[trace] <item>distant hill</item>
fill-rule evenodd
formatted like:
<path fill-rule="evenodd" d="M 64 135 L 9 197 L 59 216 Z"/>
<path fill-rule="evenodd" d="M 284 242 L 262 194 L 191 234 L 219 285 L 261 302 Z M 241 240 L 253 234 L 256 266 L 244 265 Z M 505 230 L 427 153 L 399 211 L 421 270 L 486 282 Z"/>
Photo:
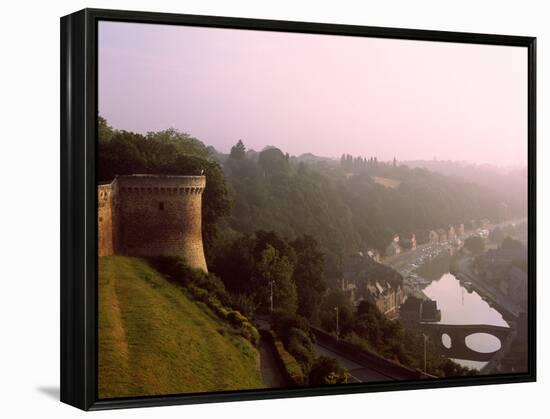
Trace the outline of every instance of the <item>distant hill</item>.
<path fill-rule="evenodd" d="M 320 162 L 324 162 L 332 164 L 337 164 L 338 160 L 328 157 L 324 157 L 315 155 L 311 153 L 305 153 L 293 158 L 298 162 L 304 162 L 311 163 Z"/>
<path fill-rule="evenodd" d="M 518 206 L 526 209 L 527 201 L 527 169 L 519 167 L 504 168 L 487 164 L 477 164 L 460 161 L 438 160 L 414 160 L 401 162 L 399 163 L 412 168 L 423 168 L 431 171 L 460 179 L 485 187 L 487 187 L 496 192 L 505 198 L 515 201 Z"/>
<path fill-rule="evenodd" d="M 180 288 L 166 280 L 145 261 L 137 258 L 115 256 L 99 258 L 99 368 L 99 398 L 152 395 L 260 388 L 264 387 L 258 365 L 258 352 L 248 341 L 238 335 L 226 324 L 222 322 L 203 305 L 198 304 L 188 298 Z"/>

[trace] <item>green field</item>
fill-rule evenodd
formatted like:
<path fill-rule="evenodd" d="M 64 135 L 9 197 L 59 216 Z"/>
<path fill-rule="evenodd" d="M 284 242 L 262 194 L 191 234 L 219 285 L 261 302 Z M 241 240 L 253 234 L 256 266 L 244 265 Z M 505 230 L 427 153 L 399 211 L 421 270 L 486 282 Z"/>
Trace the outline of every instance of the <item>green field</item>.
<path fill-rule="evenodd" d="M 99 258 L 99 315 L 98 390 L 100 398 L 121 397 L 260 388 L 264 387 L 259 370 L 258 351 L 246 340 L 233 331 L 229 325 L 221 321 L 205 306 L 191 301 L 179 287 L 167 281 L 144 260 L 130 257 L 113 256 Z"/>
<path fill-rule="evenodd" d="M 375 182 L 387 188 L 394 189 L 398 188 L 401 183 L 401 181 L 400 180 L 377 176 L 371 176 L 371 177 L 374 181 Z"/>

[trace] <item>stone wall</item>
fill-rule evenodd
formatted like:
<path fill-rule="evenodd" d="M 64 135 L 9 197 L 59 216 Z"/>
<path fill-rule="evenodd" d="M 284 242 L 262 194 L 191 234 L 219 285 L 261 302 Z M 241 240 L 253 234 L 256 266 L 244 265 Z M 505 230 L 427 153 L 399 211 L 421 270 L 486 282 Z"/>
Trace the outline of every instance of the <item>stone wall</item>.
<path fill-rule="evenodd" d="M 104 219 L 100 224 L 99 255 L 118 254 L 134 256 L 153 256 L 162 255 L 183 257 L 191 267 L 207 270 L 202 241 L 202 222 L 201 217 L 202 195 L 206 182 L 205 176 L 171 176 L 149 175 L 118 176 L 111 185 L 111 205 L 105 205 L 99 212 Z M 106 221 L 109 212 L 106 208 L 110 208 L 110 224 Z M 98 187 L 100 195 L 104 187 Z M 109 237 L 111 237 L 111 247 L 109 247 Z"/>
<path fill-rule="evenodd" d="M 113 224 L 112 201 L 114 191 L 112 184 L 98 185 L 98 255 L 103 256 L 114 255 L 113 234 Z"/>

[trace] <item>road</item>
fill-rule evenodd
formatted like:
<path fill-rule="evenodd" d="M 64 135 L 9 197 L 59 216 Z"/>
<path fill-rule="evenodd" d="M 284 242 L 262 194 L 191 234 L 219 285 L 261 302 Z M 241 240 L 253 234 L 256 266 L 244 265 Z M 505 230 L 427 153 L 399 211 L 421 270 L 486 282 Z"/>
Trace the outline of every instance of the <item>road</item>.
<path fill-rule="evenodd" d="M 340 366 L 347 369 L 351 376 L 349 381 L 355 383 L 368 382 L 395 381 L 395 379 L 372 368 L 361 365 L 348 358 L 337 353 L 328 348 L 317 343 L 314 343 L 313 348 L 317 356 L 323 356 L 336 359 Z"/>
<path fill-rule="evenodd" d="M 388 257 L 382 260 L 382 263 L 398 271 L 402 271 L 404 269 L 409 267 L 409 265 L 415 262 L 417 258 L 423 255 L 425 249 L 431 245 L 428 244 L 418 245 L 415 250 L 409 250 L 401 252 L 400 254 Z"/>
<path fill-rule="evenodd" d="M 381 372 L 374 368 L 362 365 L 346 356 L 341 354 L 317 341 L 313 346 L 313 350 L 317 356 L 323 356 L 336 359 L 340 366 L 348 370 L 351 375 L 350 382 L 356 383 L 369 382 L 396 381 L 398 378 Z M 276 363 L 271 349 L 267 343 L 262 339 L 260 345 L 260 367 L 263 379 L 265 384 L 271 387 L 279 387 L 284 386 L 284 379 L 281 374 Z M 269 329 L 269 322 L 265 319 L 256 318 L 255 321 L 260 326 Z"/>

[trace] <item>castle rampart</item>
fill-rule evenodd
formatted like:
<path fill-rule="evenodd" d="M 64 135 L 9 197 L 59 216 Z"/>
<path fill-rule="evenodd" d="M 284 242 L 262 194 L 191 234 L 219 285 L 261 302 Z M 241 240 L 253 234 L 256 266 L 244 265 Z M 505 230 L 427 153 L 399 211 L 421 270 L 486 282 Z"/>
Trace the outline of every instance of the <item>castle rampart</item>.
<path fill-rule="evenodd" d="M 204 176 L 133 175 L 129 176 L 117 176 L 111 184 L 98 186 L 98 250 L 100 256 L 114 254 L 140 256 L 144 257 L 162 255 L 183 257 L 191 267 L 207 270 L 202 241 L 202 221 L 201 216 L 202 194 L 206 185 L 206 180 Z"/>

